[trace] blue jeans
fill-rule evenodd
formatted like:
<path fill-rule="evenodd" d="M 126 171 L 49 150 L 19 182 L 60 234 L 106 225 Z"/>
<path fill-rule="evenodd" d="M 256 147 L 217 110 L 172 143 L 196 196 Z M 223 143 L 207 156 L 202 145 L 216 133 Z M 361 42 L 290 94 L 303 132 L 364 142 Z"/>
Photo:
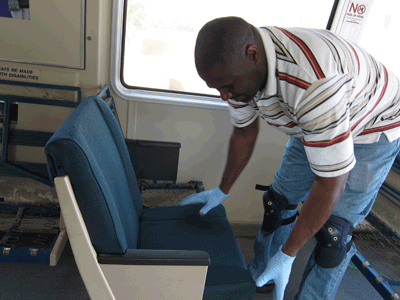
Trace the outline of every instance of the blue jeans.
<path fill-rule="evenodd" d="M 349 174 L 345 190 L 334 210 L 333 215 L 340 217 L 348 221 L 350 225 L 354 227 L 368 215 L 374 203 L 379 190 L 391 168 L 394 161 L 400 149 L 400 139 L 389 143 L 386 137 L 383 133 L 378 142 L 371 144 L 355 144 L 354 149 L 356 164 Z M 270 188 L 287 199 L 290 204 L 297 204 L 303 202 L 307 197 L 314 181 L 314 175 L 309 166 L 302 142 L 299 138 L 290 137 L 286 147 L 284 156 L 280 167 Z M 334 268 L 323 268 L 317 265 L 314 258 L 314 252 L 311 256 L 305 269 L 298 293 L 294 299 L 301 300 L 334 299 L 341 280 L 356 249 L 354 243 L 341 264 Z M 260 274 L 264 271 L 269 260 L 286 241 L 295 223 L 279 227 L 276 231 L 268 235 L 260 229 L 254 244 L 255 258 L 249 263 L 249 269 L 254 279 L 258 278 Z M 295 214 L 296 210 L 282 211 L 282 218 L 288 218 Z M 344 242 L 351 241 L 351 236 L 346 236 Z"/>

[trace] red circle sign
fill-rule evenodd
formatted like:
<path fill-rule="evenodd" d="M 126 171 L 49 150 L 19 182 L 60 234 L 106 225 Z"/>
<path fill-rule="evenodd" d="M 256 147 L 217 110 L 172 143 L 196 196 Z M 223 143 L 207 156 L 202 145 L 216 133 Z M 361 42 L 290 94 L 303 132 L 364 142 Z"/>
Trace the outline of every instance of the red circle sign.
<path fill-rule="evenodd" d="M 357 13 L 361 15 L 362 14 L 364 14 L 366 10 L 366 6 L 364 5 L 360 5 L 357 9 Z"/>

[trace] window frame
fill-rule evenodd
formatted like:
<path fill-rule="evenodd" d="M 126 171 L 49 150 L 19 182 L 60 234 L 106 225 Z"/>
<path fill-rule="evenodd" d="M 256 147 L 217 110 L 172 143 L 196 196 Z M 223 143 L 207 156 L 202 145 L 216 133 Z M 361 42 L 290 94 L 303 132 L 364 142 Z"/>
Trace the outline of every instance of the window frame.
<path fill-rule="evenodd" d="M 221 100 L 219 96 L 171 91 L 163 91 L 152 89 L 142 89 L 139 87 L 134 89 L 130 86 L 123 82 L 123 63 L 125 40 L 125 29 L 127 0 L 114 0 L 113 5 L 111 49 L 110 76 L 110 83 L 115 93 L 123 99 L 130 101 L 145 102 L 149 103 L 166 104 L 220 110 L 228 110 L 228 104 Z M 339 0 L 335 0 L 332 9 L 327 28 L 332 27 L 332 21 L 335 15 Z"/>
<path fill-rule="evenodd" d="M 110 83 L 115 93 L 120 97 L 126 100 L 162 104 L 169 104 L 183 106 L 195 107 L 222 110 L 228 110 L 228 104 L 224 102 L 217 96 L 213 96 L 190 94 L 174 92 L 168 92 L 144 89 L 135 89 L 129 88 L 122 81 L 123 78 L 122 73 L 124 39 L 125 35 L 125 4 L 126 0 L 115 0 L 113 4 L 112 33 L 111 61 L 110 70 Z"/>

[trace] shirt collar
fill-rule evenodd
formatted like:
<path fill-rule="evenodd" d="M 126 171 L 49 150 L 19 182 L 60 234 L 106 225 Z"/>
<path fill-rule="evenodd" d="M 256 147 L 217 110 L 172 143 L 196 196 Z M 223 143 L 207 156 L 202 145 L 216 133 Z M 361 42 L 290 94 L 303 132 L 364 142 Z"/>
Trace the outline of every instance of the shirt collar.
<path fill-rule="evenodd" d="M 277 94 L 277 89 L 276 66 L 276 56 L 275 47 L 271 38 L 266 29 L 262 28 L 257 28 L 260 34 L 263 41 L 264 47 L 266 53 L 267 65 L 268 70 L 267 71 L 267 81 L 265 87 L 255 95 L 256 100 L 261 98 L 265 98 Z"/>

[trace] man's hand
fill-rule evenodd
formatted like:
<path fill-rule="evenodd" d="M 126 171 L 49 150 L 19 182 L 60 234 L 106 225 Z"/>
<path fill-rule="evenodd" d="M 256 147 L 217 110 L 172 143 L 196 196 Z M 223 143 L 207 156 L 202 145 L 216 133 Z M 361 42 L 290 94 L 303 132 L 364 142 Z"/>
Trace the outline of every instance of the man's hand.
<path fill-rule="evenodd" d="M 180 205 L 184 205 L 196 203 L 203 203 L 207 204 L 200 210 L 200 215 L 204 215 L 208 213 L 211 209 L 219 205 L 225 198 L 229 196 L 229 194 L 227 195 L 223 193 L 219 187 L 209 191 L 206 191 L 196 194 L 190 196 L 181 201 Z"/>
<path fill-rule="evenodd" d="M 268 263 L 266 270 L 260 275 L 256 282 L 257 287 L 261 287 L 267 283 L 272 279 L 275 283 L 275 287 L 273 297 L 274 300 L 283 300 L 285 289 L 288 283 L 292 267 L 295 257 L 288 256 L 281 251 L 282 246 L 277 253 L 272 257 Z"/>

